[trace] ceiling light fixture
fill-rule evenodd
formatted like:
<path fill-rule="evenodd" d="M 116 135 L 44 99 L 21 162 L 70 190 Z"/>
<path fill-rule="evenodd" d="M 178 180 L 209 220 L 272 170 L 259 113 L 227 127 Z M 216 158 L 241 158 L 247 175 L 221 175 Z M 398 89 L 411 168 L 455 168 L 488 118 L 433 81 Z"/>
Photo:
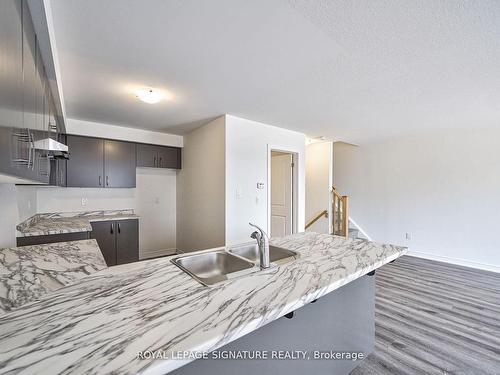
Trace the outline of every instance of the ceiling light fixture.
<path fill-rule="evenodd" d="M 163 98 L 163 94 L 159 91 L 151 88 L 143 88 L 136 91 L 136 96 L 142 101 L 149 104 L 153 104 L 157 103 Z"/>

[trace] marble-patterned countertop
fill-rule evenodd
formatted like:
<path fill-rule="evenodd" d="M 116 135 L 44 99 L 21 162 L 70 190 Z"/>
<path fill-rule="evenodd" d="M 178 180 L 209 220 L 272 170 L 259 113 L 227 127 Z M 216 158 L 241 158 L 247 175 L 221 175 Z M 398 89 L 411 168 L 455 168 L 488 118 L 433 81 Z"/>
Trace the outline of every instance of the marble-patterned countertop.
<path fill-rule="evenodd" d="M 0 318 L 0 373 L 35 374 L 137 374 L 164 374 L 188 363 L 177 359 L 139 359 L 138 351 L 160 350 L 167 354 L 173 351 L 209 351 L 214 350 L 277 319 L 397 258 L 406 252 L 407 248 L 308 232 L 271 240 L 272 244 L 300 252 L 302 256 L 292 262 L 238 278 L 210 287 L 203 286 L 172 264 L 169 257 L 150 260 L 105 269 L 83 279 L 76 284 L 55 291 L 38 301 L 24 306 Z"/>
<path fill-rule="evenodd" d="M 87 240 L 0 249 L 0 315 L 19 307 L 29 302 L 38 300 L 45 294 L 71 284 L 84 277 L 108 267 L 105 262 L 96 240 Z"/>
<path fill-rule="evenodd" d="M 16 226 L 18 237 L 23 237 L 44 235 L 70 233 L 81 232 L 88 232 L 92 231 L 91 222 L 100 221 L 116 220 L 135 219 L 139 218 L 131 208 L 124 210 L 108 210 L 68 213 L 57 213 L 37 214 Z"/>

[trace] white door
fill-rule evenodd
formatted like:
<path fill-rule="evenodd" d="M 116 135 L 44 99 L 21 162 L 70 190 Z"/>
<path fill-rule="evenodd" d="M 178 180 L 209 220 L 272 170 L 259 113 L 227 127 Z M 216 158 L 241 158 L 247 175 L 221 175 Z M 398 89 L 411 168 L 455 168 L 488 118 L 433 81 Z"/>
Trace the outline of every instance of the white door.
<path fill-rule="evenodd" d="M 292 166 L 293 159 L 291 154 L 272 151 L 271 156 L 271 236 L 276 237 L 281 237 L 292 233 Z"/>

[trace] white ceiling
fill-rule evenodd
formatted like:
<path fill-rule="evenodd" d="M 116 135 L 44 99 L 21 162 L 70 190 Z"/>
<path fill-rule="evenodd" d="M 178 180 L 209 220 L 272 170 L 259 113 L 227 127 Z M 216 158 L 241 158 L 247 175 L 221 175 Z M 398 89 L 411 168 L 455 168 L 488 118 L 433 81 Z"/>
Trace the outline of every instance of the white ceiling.
<path fill-rule="evenodd" d="M 333 1 L 328 0 L 74 0 L 51 0 L 67 117 L 182 134 L 214 117 L 226 113 L 303 132 L 312 136 L 325 136 L 357 143 L 427 131 L 500 126 L 500 1 L 382 0 Z M 155 105 L 140 103 L 129 90 L 145 86 L 161 88 L 172 92 L 173 98 Z"/>

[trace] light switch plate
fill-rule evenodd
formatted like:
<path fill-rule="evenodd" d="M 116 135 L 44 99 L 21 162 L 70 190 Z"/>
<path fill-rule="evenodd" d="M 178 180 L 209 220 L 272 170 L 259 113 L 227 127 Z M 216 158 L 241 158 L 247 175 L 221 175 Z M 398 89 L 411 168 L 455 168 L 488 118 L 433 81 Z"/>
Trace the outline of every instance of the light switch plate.
<path fill-rule="evenodd" d="M 264 189 L 264 183 L 262 182 L 258 182 L 257 185 L 257 189 Z"/>

